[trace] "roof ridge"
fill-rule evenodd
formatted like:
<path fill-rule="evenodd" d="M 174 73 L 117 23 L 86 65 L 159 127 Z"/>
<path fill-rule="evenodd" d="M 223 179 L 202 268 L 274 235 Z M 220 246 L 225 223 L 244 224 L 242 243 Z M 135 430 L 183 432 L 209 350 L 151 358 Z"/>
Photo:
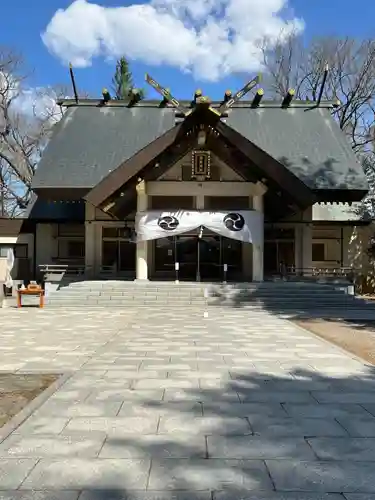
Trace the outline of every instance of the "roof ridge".
<path fill-rule="evenodd" d="M 166 109 L 174 110 L 175 109 L 172 105 L 160 106 L 160 100 L 154 99 L 140 101 L 133 106 L 129 106 L 129 101 L 125 100 L 113 100 L 109 101 L 104 104 L 102 99 L 80 99 L 78 102 L 74 99 L 64 99 L 57 101 L 58 105 L 65 107 L 86 107 L 109 108 L 141 108 Z M 241 108 L 250 109 L 261 109 L 265 108 L 278 109 L 290 109 L 288 108 L 299 109 L 327 108 L 331 109 L 338 106 L 337 101 L 333 100 L 321 101 L 319 105 L 315 101 L 298 100 L 294 100 L 286 107 L 282 105 L 282 100 L 262 100 L 258 106 L 254 107 L 252 100 L 243 100 L 232 105 L 232 109 L 237 109 Z M 212 107 L 219 107 L 223 102 L 218 100 L 210 102 Z M 191 100 L 179 100 L 180 105 L 190 106 Z"/>

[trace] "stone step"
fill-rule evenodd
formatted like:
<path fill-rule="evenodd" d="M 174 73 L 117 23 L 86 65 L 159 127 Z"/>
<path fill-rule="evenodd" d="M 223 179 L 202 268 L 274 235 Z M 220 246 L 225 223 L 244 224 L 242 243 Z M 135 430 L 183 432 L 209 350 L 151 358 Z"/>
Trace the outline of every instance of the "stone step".
<path fill-rule="evenodd" d="M 332 302 L 328 303 L 317 303 L 313 304 L 306 302 L 292 302 L 288 303 L 284 301 L 274 302 L 267 302 L 257 301 L 247 302 L 225 301 L 216 302 L 214 301 L 182 301 L 167 302 L 152 300 L 143 300 L 138 300 L 127 301 L 121 300 L 83 300 L 79 302 L 79 306 L 86 306 L 92 304 L 101 304 L 103 307 L 117 305 L 137 307 L 139 305 L 146 305 L 158 307 L 168 306 L 169 307 L 181 307 L 193 305 L 197 305 L 224 306 L 228 305 L 235 306 L 240 304 L 241 307 L 255 307 L 266 308 L 297 309 L 299 308 L 308 310 L 311 309 L 328 309 L 332 308 L 347 309 L 351 308 L 356 309 L 362 309 L 371 310 L 375 312 L 375 308 L 368 304 L 356 304 L 356 305 L 345 303 L 336 303 Z M 53 299 L 46 299 L 46 304 L 52 304 L 64 306 L 70 304 L 77 306 L 77 301 L 69 300 L 61 298 L 57 300 Z"/>
<path fill-rule="evenodd" d="M 309 295 L 291 294 L 272 294 L 267 295 L 257 294 L 224 294 L 222 295 L 208 295 L 209 298 L 218 299 L 232 299 L 249 300 L 249 301 L 258 299 L 263 300 L 288 300 L 296 301 L 294 300 L 313 301 L 327 301 L 331 300 L 342 301 L 358 301 L 363 300 L 351 295 L 343 294 L 335 295 L 337 294 L 330 294 L 326 296 L 321 295 L 313 296 Z"/>
<path fill-rule="evenodd" d="M 355 304 L 351 303 L 319 303 L 297 302 L 284 302 L 286 301 L 272 302 L 255 301 L 249 302 L 239 302 L 227 300 L 218 302 L 212 301 L 207 301 L 208 305 L 216 306 L 227 305 L 240 305 L 240 307 L 245 307 L 260 306 L 266 308 L 293 308 L 314 309 L 340 308 L 341 309 L 362 309 L 371 310 L 375 313 L 375 308 L 373 305 L 364 303 Z"/>
<path fill-rule="evenodd" d="M 175 296 L 182 296 L 203 295 L 205 292 L 211 295 L 234 295 L 238 294 L 243 295 L 247 295 L 282 296 L 290 295 L 291 296 L 299 295 L 308 297 L 311 296 L 344 296 L 348 294 L 344 291 L 327 289 L 322 291 L 316 290 L 265 290 L 261 289 L 247 290 L 236 290 L 232 289 L 228 290 L 199 289 L 193 290 L 165 289 L 157 290 L 159 289 L 122 289 L 83 289 L 85 288 L 78 289 L 62 288 L 56 291 L 58 292 L 76 296 L 87 295 L 102 295 L 106 294 L 125 295 L 154 295 L 156 294 L 166 296 L 174 295 Z"/>
<path fill-rule="evenodd" d="M 185 283 L 157 282 L 135 283 L 131 281 L 84 281 L 66 284 L 57 291 L 50 293 L 46 298 L 46 307 L 67 308 L 113 308 L 150 309 L 161 310 L 164 306 L 174 310 L 200 310 L 208 306 L 226 308 L 240 307 L 244 309 L 259 310 L 272 310 L 278 314 L 287 313 L 308 313 L 312 311 L 327 311 L 364 310 L 368 311 L 371 306 L 375 307 L 346 293 L 346 288 L 340 285 L 293 282 L 233 283 L 224 284 L 218 283 Z"/>
<path fill-rule="evenodd" d="M 96 288 L 90 287 L 61 287 L 57 290 L 76 294 L 83 293 L 108 293 L 154 293 L 169 294 L 173 293 L 184 294 L 193 294 L 202 293 L 206 290 L 211 293 L 256 293 L 275 294 L 285 293 L 318 294 L 347 293 L 345 289 L 338 289 L 327 287 L 321 289 L 317 288 L 313 288 L 309 289 L 305 288 L 297 289 L 289 287 L 285 288 L 270 288 L 254 287 L 250 288 L 216 287 L 186 288 L 171 287 L 167 288 L 147 287 L 131 287 L 127 288 L 105 287 Z"/>
<path fill-rule="evenodd" d="M 294 282 L 268 282 L 256 283 L 252 282 L 248 283 L 228 283 L 224 284 L 219 282 L 215 283 L 206 282 L 188 283 L 180 282 L 176 284 L 172 281 L 166 282 L 148 282 L 144 283 L 124 282 L 101 282 L 81 281 L 83 282 L 65 283 L 60 283 L 60 286 L 72 288 L 87 288 L 98 289 L 102 288 L 129 289 L 150 289 L 154 288 L 159 289 L 202 289 L 208 287 L 220 287 L 240 289 L 270 289 L 282 288 L 301 289 L 315 289 L 332 288 L 336 286 L 345 286 L 341 284 L 314 283 Z"/>
<path fill-rule="evenodd" d="M 155 296 L 162 297 L 203 297 L 205 291 L 187 292 L 183 293 L 179 292 L 168 291 L 158 292 L 157 290 L 144 292 L 137 290 L 115 291 L 117 290 L 104 290 L 100 291 L 86 290 L 79 291 L 75 290 L 58 290 L 57 293 L 67 295 L 71 297 L 80 297 L 84 296 L 97 297 L 101 297 L 111 295 L 121 297 L 127 297 L 140 296 L 151 297 Z"/>
<path fill-rule="evenodd" d="M 125 302 L 142 301 L 146 300 L 152 302 L 152 301 L 160 303 L 170 303 L 174 302 L 183 303 L 193 301 L 202 301 L 206 300 L 203 296 L 199 297 L 173 297 L 147 296 L 84 296 L 77 298 L 71 296 L 63 295 L 56 295 L 52 294 L 46 297 L 50 299 L 58 300 L 61 299 L 69 300 L 73 302 L 80 302 L 84 300 L 103 301 L 110 301 L 115 300 Z"/>
<path fill-rule="evenodd" d="M 354 307 L 372 307 L 372 304 L 362 303 L 358 303 L 338 301 L 315 301 L 314 303 L 307 301 L 296 300 L 292 301 L 278 300 L 256 300 L 246 301 L 226 299 L 222 300 L 204 300 L 206 299 L 176 300 L 176 299 L 167 301 L 159 299 L 150 299 L 136 298 L 128 299 L 106 298 L 99 299 L 101 298 L 83 298 L 78 302 L 69 298 L 63 297 L 51 297 L 46 299 L 49 303 L 83 303 L 112 303 L 116 302 L 124 304 L 129 304 L 144 303 L 160 305 L 178 305 L 199 303 L 220 304 L 226 303 L 235 304 L 261 304 L 267 306 L 274 306 L 285 305 L 295 307 L 302 305 L 304 307 Z"/>

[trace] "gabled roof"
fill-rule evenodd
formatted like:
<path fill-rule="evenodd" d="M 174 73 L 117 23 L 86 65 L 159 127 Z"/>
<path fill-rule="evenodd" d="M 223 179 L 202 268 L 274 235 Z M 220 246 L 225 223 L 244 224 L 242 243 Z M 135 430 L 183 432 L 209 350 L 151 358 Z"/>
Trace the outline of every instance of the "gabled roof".
<path fill-rule="evenodd" d="M 290 107 L 286 109 L 268 107 L 249 110 L 247 114 L 236 108 L 230 113 L 226 123 L 235 130 L 283 164 L 309 187 L 313 189 L 329 189 L 360 190 L 367 191 L 368 185 L 365 175 L 345 135 L 341 130 L 331 115 L 331 110 L 323 107 L 308 109 Z"/>
<path fill-rule="evenodd" d="M 36 190 L 44 188 L 70 188 L 77 187 L 91 189 L 108 176 L 112 177 L 115 170 L 158 138 L 169 132 L 172 138 L 177 116 L 173 107 L 160 108 L 158 101 L 144 102 L 130 108 L 123 105 L 103 106 L 91 101 L 85 104 L 69 107 L 61 122 L 56 125 L 56 129 L 37 169 L 32 186 Z M 284 166 L 309 189 L 329 192 L 323 198 L 334 198 L 333 192 L 341 191 L 344 195 L 350 190 L 357 192 L 350 199 L 362 199 L 368 188 L 366 177 L 345 136 L 331 116 L 331 108 L 322 104 L 318 109 L 298 101 L 286 109 L 281 108 L 279 103 L 264 103 L 254 110 L 249 102 L 241 102 L 232 107 L 224 120 L 227 126 Z"/>
<path fill-rule="evenodd" d="M 68 108 L 60 122 L 55 125 L 55 130 L 39 164 L 32 183 L 32 189 L 37 190 L 43 188 L 92 188 L 118 166 L 175 125 L 174 111 L 170 109 L 160 109 L 156 107 L 92 107 L 78 106 Z"/>

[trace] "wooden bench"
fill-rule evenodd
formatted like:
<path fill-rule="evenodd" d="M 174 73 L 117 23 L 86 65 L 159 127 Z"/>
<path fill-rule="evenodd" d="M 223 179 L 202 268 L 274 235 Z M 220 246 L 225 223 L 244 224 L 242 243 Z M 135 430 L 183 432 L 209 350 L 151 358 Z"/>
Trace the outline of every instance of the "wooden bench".
<path fill-rule="evenodd" d="M 44 291 L 41 287 L 34 285 L 29 285 L 29 287 L 24 289 L 18 289 L 17 292 L 17 307 L 20 308 L 22 307 L 22 296 L 38 296 L 39 298 L 39 308 L 43 308 L 44 306 Z"/>

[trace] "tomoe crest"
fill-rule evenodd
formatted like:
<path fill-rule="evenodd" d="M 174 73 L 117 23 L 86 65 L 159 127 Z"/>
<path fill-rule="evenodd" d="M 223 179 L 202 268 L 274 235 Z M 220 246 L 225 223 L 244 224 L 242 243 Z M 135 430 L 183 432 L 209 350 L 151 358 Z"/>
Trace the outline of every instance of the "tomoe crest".
<path fill-rule="evenodd" d="M 160 228 L 166 231 L 171 231 L 175 230 L 178 226 L 179 222 L 177 218 L 173 216 L 163 216 L 158 219 L 158 223 L 157 223 Z"/>
<path fill-rule="evenodd" d="M 223 222 L 226 228 L 231 231 L 235 232 L 240 231 L 244 228 L 245 224 L 245 220 L 241 214 L 232 212 L 233 213 L 229 213 L 224 217 Z"/>

